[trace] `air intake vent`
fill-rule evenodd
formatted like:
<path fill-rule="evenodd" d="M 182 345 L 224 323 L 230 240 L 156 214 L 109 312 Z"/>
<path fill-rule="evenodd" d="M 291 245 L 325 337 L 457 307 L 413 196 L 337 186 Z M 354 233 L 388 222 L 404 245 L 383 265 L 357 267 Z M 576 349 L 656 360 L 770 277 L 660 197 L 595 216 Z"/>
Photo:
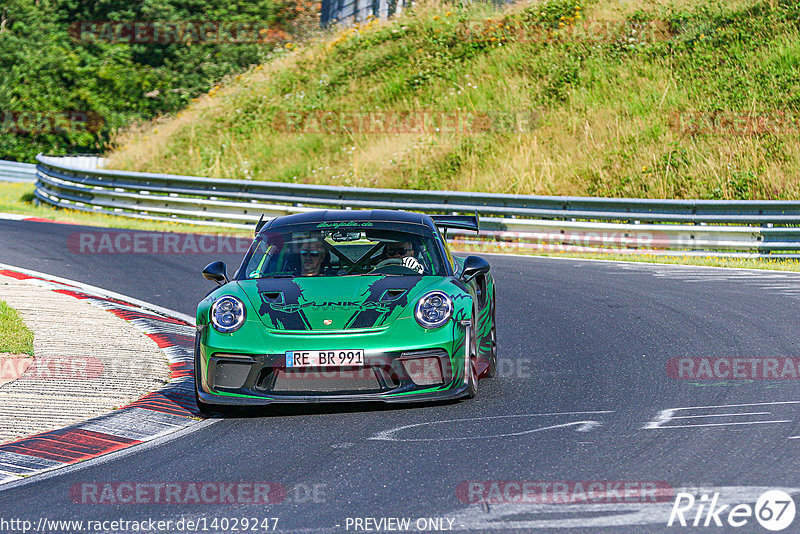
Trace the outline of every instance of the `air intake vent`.
<path fill-rule="evenodd" d="M 284 297 L 282 292 L 262 292 L 261 295 L 262 300 L 267 303 L 272 304 L 284 304 Z"/>
<path fill-rule="evenodd" d="M 245 362 L 239 362 L 221 361 L 216 364 L 213 385 L 216 387 L 237 389 L 243 387 L 251 369 L 252 364 Z"/>
<path fill-rule="evenodd" d="M 392 301 L 396 300 L 402 296 L 406 291 L 405 289 L 390 289 L 385 291 L 383 295 L 380 300 L 383 301 Z"/>

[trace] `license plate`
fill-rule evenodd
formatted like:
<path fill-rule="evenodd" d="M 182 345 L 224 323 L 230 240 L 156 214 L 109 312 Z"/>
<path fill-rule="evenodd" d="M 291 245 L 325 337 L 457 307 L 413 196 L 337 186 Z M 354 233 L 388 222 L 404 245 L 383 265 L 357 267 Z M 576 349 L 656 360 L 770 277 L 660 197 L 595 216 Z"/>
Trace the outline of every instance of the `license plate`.
<path fill-rule="evenodd" d="M 364 350 L 350 350 L 318 351 L 314 351 L 289 351 L 285 352 L 286 368 L 290 367 L 294 368 L 301 367 L 351 366 L 364 366 Z"/>

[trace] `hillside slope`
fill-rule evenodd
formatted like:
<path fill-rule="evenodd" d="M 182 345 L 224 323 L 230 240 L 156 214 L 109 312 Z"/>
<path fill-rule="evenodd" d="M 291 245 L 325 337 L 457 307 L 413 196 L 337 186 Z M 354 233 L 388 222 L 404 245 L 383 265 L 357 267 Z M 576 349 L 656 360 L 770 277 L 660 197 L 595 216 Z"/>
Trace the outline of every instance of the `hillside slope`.
<path fill-rule="evenodd" d="M 235 178 L 367 186 L 554 194 L 672 198 L 800 198 L 800 6 L 790 1 L 662 2 L 550 0 L 516 5 L 500 13 L 485 5 L 425 4 L 390 22 L 371 22 L 309 43 L 214 90 L 177 115 L 165 117 L 120 137 L 110 160 L 115 168 Z"/>

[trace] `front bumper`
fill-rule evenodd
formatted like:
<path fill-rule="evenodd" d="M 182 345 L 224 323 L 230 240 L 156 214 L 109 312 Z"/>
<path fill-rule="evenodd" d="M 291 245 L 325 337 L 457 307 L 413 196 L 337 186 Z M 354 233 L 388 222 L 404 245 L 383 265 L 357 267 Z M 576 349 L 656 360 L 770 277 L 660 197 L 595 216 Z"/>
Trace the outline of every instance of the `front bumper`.
<path fill-rule="evenodd" d="M 465 321 L 452 321 L 438 329 L 422 329 L 412 316 L 398 318 L 386 327 L 366 330 L 327 332 L 268 331 L 257 318 L 251 316 L 239 330 L 231 334 L 222 334 L 199 320 L 195 360 L 198 397 L 200 401 L 212 405 L 262 405 L 276 403 L 372 402 L 399 403 L 454 399 L 467 395 L 464 367 L 469 326 Z M 340 351 L 364 349 L 364 365 L 360 367 L 339 367 L 290 369 L 286 365 L 286 352 L 301 350 Z M 408 365 L 410 361 L 423 362 L 423 372 Z M 432 362 L 439 378 L 426 373 Z M 308 378 L 306 372 L 316 375 Z"/>
<path fill-rule="evenodd" d="M 199 399 L 208 405 L 263 405 L 277 403 L 380 402 L 390 403 L 421 402 L 461 398 L 467 394 L 463 371 L 464 345 L 451 339 L 443 346 L 424 347 L 414 346 L 408 350 L 366 351 L 364 367 L 287 368 L 285 353 L 250 354 L 210 348 L 198 340 L 196 358 Z"/>

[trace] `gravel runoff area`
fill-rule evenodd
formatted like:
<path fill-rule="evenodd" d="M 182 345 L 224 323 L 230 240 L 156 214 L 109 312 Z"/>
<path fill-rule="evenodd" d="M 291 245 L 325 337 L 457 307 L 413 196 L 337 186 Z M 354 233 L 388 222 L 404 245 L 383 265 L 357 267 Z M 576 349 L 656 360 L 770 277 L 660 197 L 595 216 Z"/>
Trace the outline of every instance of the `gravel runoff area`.
<path fill-rule="evenodd" d="M 167 359 L 156 343 L 130 323 L 115 315 L 81 300 L 24 281 L 0 275 L 0 299 L 19 312 L 28 327 L 34 334 L 34 361 L 15 376 L 13 368 L 7 363 L 3 373 L 8 381 L 0 385 L 0 443 L 63 427 L 103 414 L 130 403 L 165 384 L 171 374 Z"/>

